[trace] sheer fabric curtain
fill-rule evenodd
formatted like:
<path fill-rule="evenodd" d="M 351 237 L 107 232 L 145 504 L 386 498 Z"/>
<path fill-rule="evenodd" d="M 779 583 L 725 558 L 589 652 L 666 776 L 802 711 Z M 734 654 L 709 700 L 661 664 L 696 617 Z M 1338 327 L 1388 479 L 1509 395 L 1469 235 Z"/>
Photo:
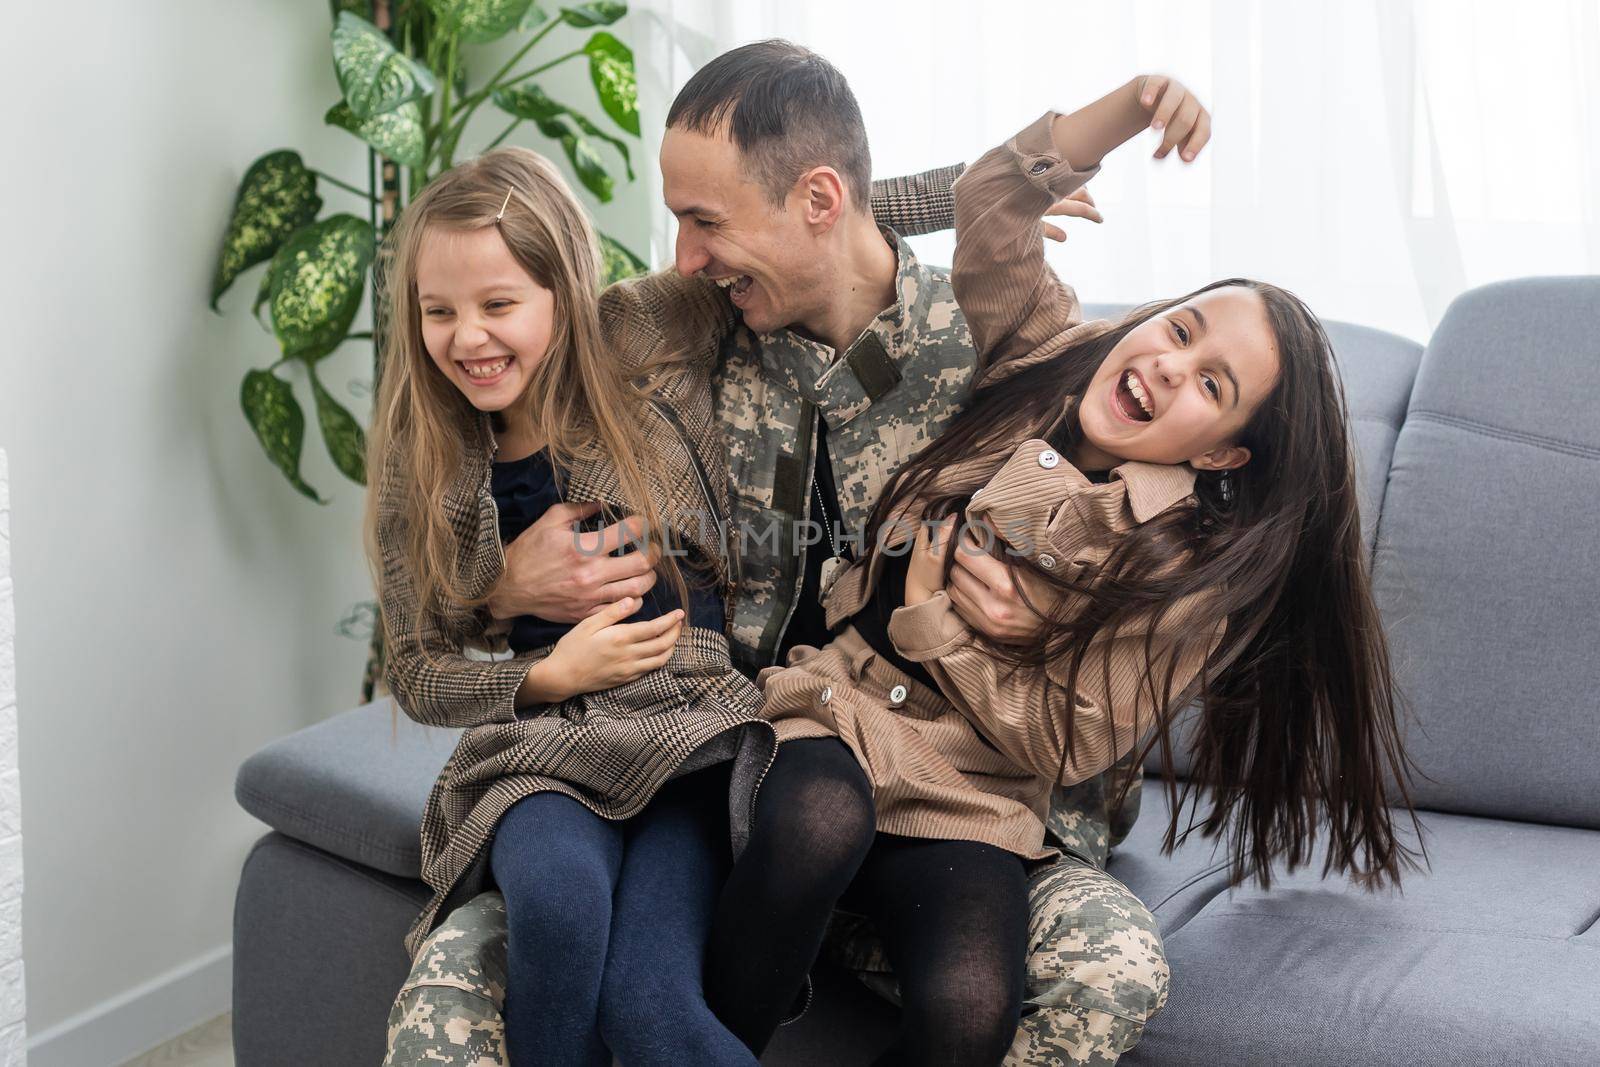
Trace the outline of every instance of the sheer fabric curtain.
<path fill-rule="evenodd" d="M 1215 115 L 1214 140 L 1196 164 L 1150 160 L 1151 134 L 1111 156 L 1090 188 L 1106 217 L 1104 226 L 1073 222 L 1067 245 L 1050 249 L 1053 265 L 1089 301 L 1138 301 L 1185 291 L 1216 278 L 1242 274 L 1286 285 L 1323 314 L 1425 340 L 1455 294 L 1485 282 L 1523 274 L 1600 273 L 1600 0 L 1525 0 L 1517 5 L 1449 0 L 1216 0 L 1212 3 L 936 2 L 909 0 L 634 0 L 646 138 L 658 138 L 670 98 L 697 67 L 731 46 L 769 36 L 787 37 L 822 53 L 846 74 L 864 110 L 878 176 L 973 158 L 1049 107 L 1071 109 L 1141 72 L 1169 72 L 1196 90 Z M 658 209 L 650 249 L 657 264 L 670 260 L 674 222 Z M 949 263 L 952 239 L 938 234 L 912 242 L 929 261 Z"/>

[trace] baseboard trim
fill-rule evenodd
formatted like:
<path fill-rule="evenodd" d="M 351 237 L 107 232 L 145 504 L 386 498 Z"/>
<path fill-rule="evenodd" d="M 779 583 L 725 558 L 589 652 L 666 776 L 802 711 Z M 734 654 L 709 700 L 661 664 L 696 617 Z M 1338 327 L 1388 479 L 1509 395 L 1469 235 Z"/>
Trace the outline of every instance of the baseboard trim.
<path fill-rule="evenodd" d="M 74 1016 L 45 1031 L 29 1036 L 27 1052 L 29 1067 L 115 1067 L 231 1009 L 232 949 L 231 942 Z"/>

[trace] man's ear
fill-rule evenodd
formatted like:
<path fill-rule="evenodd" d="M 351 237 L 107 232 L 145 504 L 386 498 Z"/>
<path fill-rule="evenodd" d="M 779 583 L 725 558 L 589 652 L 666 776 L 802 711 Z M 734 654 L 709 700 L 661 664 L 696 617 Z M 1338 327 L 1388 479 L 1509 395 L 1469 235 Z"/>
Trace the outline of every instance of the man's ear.
<path fill-rule="evenodd" d="M 827 231 L 835 225 L 846 210 L 848 198 L 844 182 L 836 170 L 827 166 L 818 166 L 802 174 L 796 184 L 795 190 L 801 201 L 804 211 L 804 222 L 819 234 Z"/>
<path fill-rule="evenodd" d="M 1216 471 L 1235 469 L 1247 463 L 1251 456 L 1249 449 L 1238 445 L 1231 445 L 1218 448 L 1191 459 L 1189 464 L 1197 470 L 1212 470 Z"/>

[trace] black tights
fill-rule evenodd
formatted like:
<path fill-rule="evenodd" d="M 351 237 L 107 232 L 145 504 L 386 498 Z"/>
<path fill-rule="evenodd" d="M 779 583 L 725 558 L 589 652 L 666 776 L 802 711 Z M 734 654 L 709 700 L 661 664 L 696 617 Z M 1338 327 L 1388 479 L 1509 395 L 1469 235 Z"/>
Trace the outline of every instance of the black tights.
<path fill-rule="evenodd" d="M 1021 1014 L 1028 934 L 1027 874 L 1023 861 L 1016 855 L 983 843 L 915 838 L 879 833 L 842 905 L 869 917 L 880 934 L 900 988 L 902 1010 L 897 1041 L 876 1063 L 957 1066 L 999 1063 L 1013 1040 Z"/>
<path fill-rule="evenodd" d="M 733 866 L 718 902 L 709 943 L 705 982 L 707 1003 L 728 1029 L 759 1055 L 793 1004 L 816 957 L 834 905 L 860 867 L 874 836 L 874 813 L 870 786 L 850 750 L 834 737 L 791 741 L 782 745 L 760 788 L 750 842 Z"/>
<path fill-rule="evenodd" d="M 875 921 L 900 984 L 903 1008 L 899 1038 L 879 1062 L 960 1065 L 997 1063 L 1010 1045 L 1021 1011 L 1028 911 L 1025 867 L 1018 856 L 987 845 L 875 834 L 870 785 L 849 750 L 835 738 L 784 743 L 762 786 L 750 844 L 735 864 L 720 899 L 710 941 L 706 980 L 707 1003 L 729 1029 L 759 1055 L 794 1001 L 817 954 L 834 904 L 841 901 Z"/>

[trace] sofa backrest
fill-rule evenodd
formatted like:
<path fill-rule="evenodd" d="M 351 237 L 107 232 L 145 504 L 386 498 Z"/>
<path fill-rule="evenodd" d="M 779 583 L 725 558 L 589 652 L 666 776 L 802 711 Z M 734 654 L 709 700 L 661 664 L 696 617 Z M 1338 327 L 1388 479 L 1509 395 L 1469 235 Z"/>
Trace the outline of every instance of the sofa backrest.
<path fill-rule="evenodd" d="M 1600 791 L 1594 766 L 1600 747 L 1600 276 L 1520 279 L 1466 292 L 1452 304 L 1426 350 L 1394 453 L 1379 529 L 1374 578 L 1402 691 L 1413 708 L 1407 747 L 1427 779 L 1413 785 L 1417 804 L 1432 809 L 1600 828 Z"/>
<path fill-rule="evenodd" d="M 1334 349 L 1345 390 L 1356 452 L 1358 488 L 1364 541 L 1370 550 L 1383 501 L 1392 454 L 1402 425 L 1423 349 L 1419 344 L 1384 331 L 1348 323 L 1327 320 L 1324 324 Z M 1131 305 L 1092 304 L 1084 306 L 1087 317 L 1118 319 Z M 1180 775 L 1187 775 L 1189 767 L 1186 746 L 1179 742 L 1173 754 L 1175 767 Z M 1160 772 L 1160 752 L 1152 752 L 1145 765 L 1149 772 Z M 1182 719 L 1175 740 L 1182 737 Z"/>

